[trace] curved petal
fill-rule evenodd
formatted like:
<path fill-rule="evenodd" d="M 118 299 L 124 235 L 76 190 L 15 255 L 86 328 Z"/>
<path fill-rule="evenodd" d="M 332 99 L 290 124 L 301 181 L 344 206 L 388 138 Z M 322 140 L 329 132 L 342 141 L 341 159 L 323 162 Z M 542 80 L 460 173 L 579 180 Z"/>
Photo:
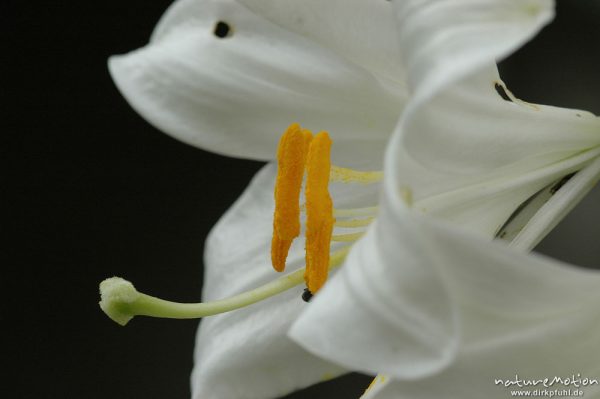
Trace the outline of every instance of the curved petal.
<path fill-rule="evenodd" d="M 345 266 L 292 327 L 291 334 L 296 341 L 323 357 L 357 369 L 378 370 L 399 380 L 398 396 L 379 394 L 373 397 L 429 398 L 434 397 L 462 398 L 471 397 L 473 392 L 482 397 L 507 397 L 506 389 L 494 385 L 494 378 L 509 379 L 516 374 L 533 379 L 584 373 L 591 378 L 598 378 L 600 350 L 596 344 L 600 329 L 600 271 L 582 269 L 537 255 L 529 255 L 512 250 L 502 243 L 487 241 L 475 235 L 459 231 L 454 226 L 414 212 L 395 203 L 385 202 L 377 226 L 368 234 L 380 241 L 389 250 L 377 253 L 361 242 L 351 253 Z M 429 378 L 415 380 L 405 373 L 412 359 L 415 339 L 394 343 L 392 331 L 403 338 L 412 327 L 427 338 L 448 333 L 456 339 L 457 346 L 451 363 L 437 369 L 438 374 Z M 419 320 L 432 318 L 438 326 L 415 323 L 405 309 L 411 306 L 419 311 Z M 340 312 L 345 312 L 341 323 L 354 326 L 352 331 L 339 335 Z M 356 311 L 349 311 L 344 301 L 348 292 L 353 293 L 351 297 Z M 438 283 L 419 278 L 429 270 Z M 447 308 L 451 309 L 453 325 L 442 315 Z M 349 355 L 344 348 L 369 348 Z M 428 348 L 443 351 L 444 345 L 433 342 Z M 394 237 L 400 237 L 393 245 L 401 248 L 396 252 L 390 248 Z M 382 324 L 381 319 L 395 320 L 395 324 Z M 395 357 L 385 353 L 396 347 Z M 361 276 L 362 284 L 358 288 L 356 276 Z M 422 352 L 417 360 L 426 360 Z M 383 391 L 397 384 L 392 382 Z"/>
<path fill-rule="evenodd" d="M 299 286 L 284 293 L 243 309 L 202 319 L 198 330 L 195 354 L 195 366 L 192 377 L 193 398 L 204 399 L 256 399 L 275 398 L 290 392 L 339 375 L 346 372 L 341 368 L 315 357 L 287 338 L 286 333 L 292 322 L 307 305 L 301 298 L 303 287 Z M 269 251 L 272 231 L 274 165 L 267 165 L 257 175 L 244 193 L 213 229 L 206 244 L 203 300 L 208 301 L 227 297 L 263 284 L 277 277 L 270 264 Z M 292 270 L 303 265 L 304 251 L 301 243 L 293 243 L 288 260 L 288 269 Z"/>
<path fill-rule="evenodd" d="M 390 184 L 410 189 L 417 209 L 448 220 L 491 237 L 497 234 L 516 209 L 540 190 L 567 175 L 583 168 L 600 155 L 600 119 L 586 112 L 529 104 L 514 98 L 499 78 L 495 66 L 490 66 L 489 61 L 504 55 L 535 33 L 552 15 L 552 2 L 535 0 L 519 2 L 496 0 L 466 1 L 407 1 L 398 3 L 402 49 L 405 57 L 410 81 L 416 94 L 408 107 L 388 149 L 387 173 L 391 174 Z"/>
<path fill-rule="evenodd" d="M 187 143 L 215 152 L 233 156 L 260 159 L 271 159 L 279 136 L 290 123 L 297 122 L 312 130 L 328 130 L 336 144 L 335 162 L 351 162 L 364 156 L 379 157 L 403 107 L 406 93 L 384 85 L 370 73 L 320 45 L 275 24 L 234 1 L 206 0 L 180 0 L 174 4 L 164 16 L 148 46 L 123 56 L 112 57 L 109 62 L 110 71 L 119 89 L 138 112 L 160 129 Z M 229 37 L 220 38 L 214 32 L 219 21 L 230 26 Z"/>

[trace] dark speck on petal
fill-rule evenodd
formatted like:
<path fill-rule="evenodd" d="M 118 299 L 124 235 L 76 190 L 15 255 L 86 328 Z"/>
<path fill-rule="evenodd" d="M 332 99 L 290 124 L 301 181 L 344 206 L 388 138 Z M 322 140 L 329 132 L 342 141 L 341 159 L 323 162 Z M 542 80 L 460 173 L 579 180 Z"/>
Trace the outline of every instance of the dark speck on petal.
<path fill-rule="evenodd" d="M 222 21 L 219 21 L 215 24 L 213 32 L 215 36 L 222 39 L 225 38 L 232 36 L 233 32 L 233 30 L 230 25 L 226 22 Z"/>

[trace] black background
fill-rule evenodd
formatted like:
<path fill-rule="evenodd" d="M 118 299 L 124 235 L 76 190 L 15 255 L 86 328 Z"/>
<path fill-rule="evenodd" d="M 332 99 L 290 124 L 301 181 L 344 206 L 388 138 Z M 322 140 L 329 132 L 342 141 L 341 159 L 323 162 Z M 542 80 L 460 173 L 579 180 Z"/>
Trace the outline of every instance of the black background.
<path fill-rule="evenodd" d="M 143 46 L 170 1 L 154 0 L 24 2 L 4 0 L 0 5 L 3 46 L 1 69 L 3 178 L 3 241 L 1 323 L 5 334 L 2 361 L 6 368 L 1 396 L 13 398 L 188 398 L 194 334 L 198 322 L 137 318 L 123 329 L 111 321 L 98 309 L 98 282 L 107 277 L 118 274 L 134 282 L 141 291 L 180 301 L 199 301 L 203 242 L 212 225 L 240 193 L 261 163 L 219 157 L 177 142 L 150 126 L 127 105 L 112 83 L 106 68 L 106 57 Z M 600 4 L 591 0 L 561 0 L 557 22 L 502 65 L 503 77 L 516 95 L 530 101 L 587 109 L 600 115 L 599 38 Z M 544 243 L 543 250 L 555 256 L 581 264 L 600 264 L 597 192 L 565 224 Z M 365 385 L 365 378 L 354 384 L 330 384 L 292 397 L 338 397 L 356 397 Z M 564 235 L 579 233 L 586 232 L 565 244 Z"/>

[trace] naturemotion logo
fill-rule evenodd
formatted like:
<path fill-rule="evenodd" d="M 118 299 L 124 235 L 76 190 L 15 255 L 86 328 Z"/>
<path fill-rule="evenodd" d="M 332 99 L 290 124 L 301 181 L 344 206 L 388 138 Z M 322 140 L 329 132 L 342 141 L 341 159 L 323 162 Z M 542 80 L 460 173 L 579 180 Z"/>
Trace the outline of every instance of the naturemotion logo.
<path fill-rule="evenodd" d="M 500 385 L 506 387 L 530 387 L 542 386 L 546 388 L 552 387 L 556 385 L 560 385 L 564 387 L 575 387 L 575 388 L 598 385 L 598 379 L 594 378 L 583 377 L 578 373 L 577 375 L 573 374 L 571 376 L 563 377 L 557 376 L 531 379 L 527 378 L 522 378 L 516 373 L 513 379 L 494 379 L 495 385 Z"/>
<path fill-rule="evenodd" d="M 531 397 L 582 397 L 584 394 L 583 390 L 578 389 L 599 384 L 598 379 L 585 377 L 579 373 L 568 376 L 558 376 L 538 378 L 525 378 L 521 377 L 517 374 L 513 377 L 507 379 L 497 378 L 494 379 L 495 385 L 507 388 L 512 388 L 510 391 L 510 396 L 515 397 L 520 397 L 524 396 Z"/>

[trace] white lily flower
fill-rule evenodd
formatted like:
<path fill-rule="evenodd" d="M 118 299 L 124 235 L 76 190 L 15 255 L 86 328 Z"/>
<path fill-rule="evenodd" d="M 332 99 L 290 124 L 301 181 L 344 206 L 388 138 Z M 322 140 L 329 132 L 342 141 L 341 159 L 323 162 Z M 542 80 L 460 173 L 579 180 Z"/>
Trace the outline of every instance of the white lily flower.
<path fill-rule="evenodd" d="M 498 1 L 438 1 L 449 20 L 438 21 L 435 33 L 423 14 L 431 11 L 431 18 L 440 18 L 440 9 L 407 1 L 403 35 L 397 36 L 398 26 L 390 3 L 361 0 L 310 1 L 264 0 L 219 1 L 215 0 L 179 0 L 168 10 L 156 29 L 148 46 L 126 55 L 112 58 L 109 65 L 115 81 L 132 106 L 158 128 L 188 143 L 226 155 L 266 160 L 274 159 L 277 137 L 290 122 L 298 121 L 310 129 L 329 129 L 334 142 L 332 157 L 336 165 L 380 169 L 386 144 L 413 91 L 412 130 L 423 128 L 423 137 L 406 134 L 407 143 L 396 137 L 390 148 L 386 170 L 387 192 L 412 192 L 415 209 L 426 208 L 430 214 L 463 225 L 489 238 L 498 232 L 517 207 L 539 190 L 590 163 L 598 134 L 576 134 L 567 138 L 560 126 L 579 132 L 581 126 L 597 127 L 597 120 L 586 114 L 575 118 L 574 111 L 543 109 L 545 117 L 538 117 L 531 107 L 514 99 L 512 104 L 501 99 L 495 85 L 502 85 L 493 66 L 485 75 L 437 95 L 440 87 L 447 86 L 493 57 L 503 55 L 533 34 L 552 15 L 549 1 L 504 2 Z M 237 298 L 236 306 L 268 297 L 285 288 L 295 287 L 247 308 L 204 319 L 197 335 L 196 364 L 192 380 L 194 398 L 272 398 L 345 372 L 344 368 L 318 357 L 322 355 L 340 363 L 338 358 L 321 351 L 314 356 L 286 337 L 287 330 L 306 306 L 299 300 L 301 275 L 292 273 L 294 283 L 269 283 L 274 277 L 269 265 L 276 168 L 270 163 L 255 177 L 246 191 L 215 227 L 206 243 L 204 301 L 214 301 L 248 291 Z M 182 309 L 137 293 L 131 284 L 110 280 L 104 284 L 102 308 L 122 325 L 134 314 L 185 317 L 231 310 L 231 300 Z M 521 230 L 534 238 L 523 241 L 528 247 L 551 227 L 536 212 L 540 206 L 557 221 L 572 202 L 573 192 L 580 196 L 590 184 L 588 178 L 579 190 L 561 190 L 549 201 L 537 201 L 502 231 L 508 235 Z M 335 185 L 330 187 L 338 218 L 375 215 L 379 191 L 377 185 Z M 467 29 L 490 28 L 481 36 L 469 36 L 470 47 L 459 64 L 453 54 L 464 37 L 452 24 L 464 5 L 472 6 L 480 23 Z M 540 132 L 528 142 L 519 141 L 521 152 L 499 147 L 505 140 L 497 135 L 525 133 Z M 293 244 L 287 259 L 287 270 L 298 270 L 305 262 L 301 242 Z M 394 243 L 377 253 L 384 240 L 361 252 L 369 263 L 393 250 L 396 255 L 401 248 Z M 415 358 L 429 351 L 435 355 L 448 344 L 443 339 L 429 348 L 416 347 Z M 497 121 L 496 129 L 483 138 L 477 125 Z M 431 54 L 444 47 L 426 47 L 427 42 L 452 45 L 434 59 Z M 540 149 L 535 146 L 544 141 L 543 130 L 552 137 L 552 145 Z M 338 240 L 344 237 L 338 231 L 357 220 L 344 220 L 335 227 Z M 518 162 L 534 153 L 543 155 L 536 163 Z M 134 310 L 138 299 L 153 309 Z M 440 125 L 453 130 L 446 137 L 437 130 Z M 381 223 L 359 242 L 368 242 Z M 469 163 L 472 154 L 479 154 L 480 163 Z M 445 31 L 450 37 L 427 37 Z M 494 19 L 484 13 L 492 6 Z M 468 56 L 477 49 L 479 60 Z M 427 283 L 436 288 L 438 277 Z M 589 157 L 572 157 L 584 151 Z M 441 315 L 442 326 L 450 313 Z M 456 142 L 446 140 L 456 134 Z M 264 283 L 266 288 L 251 290 Z"/>
<path fill-rule="evenodd" d="M 294 324 L 290 335 L 312 352 L 351 369 L 381 374 L 364 398 L 459 398 L 470 397 L 503 398 L 512 393 L 498 381 L 562 377 L 600 378 L 599 351 L 595 343 L 600 332 L 600 273 L 520 251 L 531 249 L 600 178 L 600 119 L 586 112 L 527 104 L 509 94 L 487 63 L 516 48 L 540 28 L 552 15 L 552 1 L 400 1 L 396 5 L 400 40 L 408 78 L 414 94 L 386 152 L 384 188 L 378 218 L 365 237 L 354 246 L 343 267 Z M 511 224 L 503 225 L 518 205 L 533 197 L 528 207 Z M 598 383 L 583 388 L 586 397 L 599 397 Z M 505 233 L 510 245 L 489 241 L 499 233 Z M 562 178 L 579 170 L 552 198 L 549 194 L 563 184 Z"/>

